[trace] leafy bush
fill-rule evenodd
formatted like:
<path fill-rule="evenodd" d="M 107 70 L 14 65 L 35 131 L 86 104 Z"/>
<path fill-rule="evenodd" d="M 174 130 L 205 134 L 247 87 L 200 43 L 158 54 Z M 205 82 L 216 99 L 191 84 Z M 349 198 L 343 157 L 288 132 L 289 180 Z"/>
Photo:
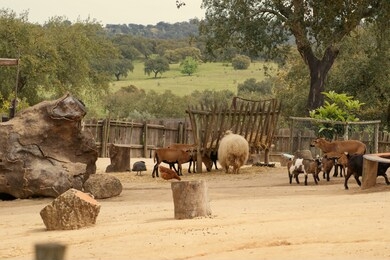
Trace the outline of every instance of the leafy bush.
<path fill-rule="evenodd" d="M 353 100 L 353 97 L 346 94 L 345 93 L 339 94 L 333 91 L 329 92 L 322 92 L 323 95 L 325 95 L 326 99 L 323 106 L 309 112 L 310 117 L 323 120 L 335 121 L 348 122 L 354 122 L 359 120 L 356 115 L 363 104 L 357 100 Z M 334 125 L 330 123 L 320 123 L 318 131 L 319 135 L 332 139 L 336 135 L 343 134 L 344 129 L 342 125 Z"/>
<path fill-rule="evenodd" d="M 198 67 L 198 65 L 197 61 L 193 58 L 189 56 L 180 64 L 180 70 L 182 74 L 185 74 L 189 76 L 196 72 Z"/>
<path fill-rule="evenodd" d="M 238 85 L 237 90 L 238 88 L 238 95 L 240 96 L 244 96 L 250 94 L 256 94 L 264 96 L 271 96 L 272 94 L 272 83 L 270 80 L 266 80 L 257 82 L 255 78 L 251 78 L 246 80 L 245 79 L 244 83 Z"/>
<path fill-rule="evenodd" d="M 234 69 L 239 70 L 244 70 L 249 68 L 251 61 L 249 57 L 244 55 L 237 55 L 236 57 L 232 59 L 232 65 Z"/>

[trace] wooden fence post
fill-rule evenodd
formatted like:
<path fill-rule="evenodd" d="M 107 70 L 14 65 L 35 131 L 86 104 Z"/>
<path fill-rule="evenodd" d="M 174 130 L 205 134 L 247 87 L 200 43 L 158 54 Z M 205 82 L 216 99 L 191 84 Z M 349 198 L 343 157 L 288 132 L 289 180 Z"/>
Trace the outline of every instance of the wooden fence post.
<path fill-rule="evenodd" d="M 144 130 L 143 137 L 143 157 L 147 157 L 147 145 L 148 129 L 147 123 L 148 122 L 144 121 L 144 128 L 143 132 Z"/>
<path fill-rule="evenodd" d="M 102 128 L 102 138 L 101 145 L 102 157 L 107 157 L 107 150 L 108 142 L 110 131 L 110 118 L 107 118 L 103 120 Z"/>
<path fill-rule="evenodd" d="M 184 137 L 183 139 L 184 135 L 183 126 L 183 122 L 179 122 L 178 127 L 178 138 L 177 142 L 180 143 L 184 143 Z"/>

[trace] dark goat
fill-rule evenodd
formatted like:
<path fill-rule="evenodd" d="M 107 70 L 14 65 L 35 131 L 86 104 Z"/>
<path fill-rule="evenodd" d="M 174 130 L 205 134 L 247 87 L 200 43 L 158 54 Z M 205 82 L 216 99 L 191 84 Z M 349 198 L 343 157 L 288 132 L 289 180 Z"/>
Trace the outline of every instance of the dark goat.
<path fill-rule="evenodd" d="M 330 179 L 330 173 L 334 166 L 334 172 L 333 177 L 337 177 L 338 175 L 339 169 L 341 178 L 345 173 L 345 169 L 347 166 L 347 162 L 348 160 L 346 154 L 342 153 L 341 154 L 336 152 L 329 152 L 324 154 L 322 161 L 323 165 L 323 174 L 325 179 L 325 176 L 328 182 Z"/>
<path fill-rule="evenodd" d="M 348 188 L 347 182 L 351 175 L 354 175 L 354 177 L 358 185 L 361 186 L 361 182 L 359 179 L 360 176 L 362 176 L 363 166 L 363 155 L 353 154 L 355 155 L 351 155 L 347 155 L 348 160 L 347 167 L 347 173 L 345 176 L 345 181 L 344 185 L 345 189 L 349 189 Z M 387 176 L 386 172 L 387 170 L 390 166 L 390 164 L 386 163 L 378 162 L 378 167 L 377 176 L 383 176 L 387 185 L 389 185 L 390 183 Z"/>
<path fill-rule="evenodd" d="M 217 164 L 218 156 L 218 152 L 216 151 L 211 151 L 210 154 L 210 158 L 214 165 L 216 170 L 218 170 Z"/>
<path fill-rule="evenodd" d="M 324 180 L 326 178 L 327 181 L 330 181 L 330 173 L 333 168 L 335 164 L 334 160 L 332 158 L 328 158 L 325 153 L 321 160 L 322 162 L 322 166 L 323 176 Z"/>

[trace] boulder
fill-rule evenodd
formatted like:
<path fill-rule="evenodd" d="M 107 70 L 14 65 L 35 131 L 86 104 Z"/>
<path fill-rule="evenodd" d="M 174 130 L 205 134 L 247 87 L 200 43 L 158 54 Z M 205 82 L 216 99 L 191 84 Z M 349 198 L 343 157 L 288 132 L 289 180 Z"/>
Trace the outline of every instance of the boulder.
<path fill-rule="evenodd" d="M 82 189 L 83 184 L 91 174 L 96 173 L 96 161 L 98 157 L 98 150 L 91 132 L 83 131 L 81 122 L 86 113 L 86 109 L 82 102 L 68 94 L 54 101 L 45 101 L 21 111 L 9 121 L 0 123 L 0 194 L 7 194 L 15 198 L 46 197 L 56 197 L 71 188 Z"/>
<path fill-rule="evenodd" d="M 50 204 L 43 208 L 40 212 L 41 217 L 48 231 L 49 230 L 73 230 L 88 226 L 95 225 L 97 217 L 100 211 L 100 204 L 93 198 L 90 195 L 75 189 L 70 189 L 59 196 Z"/>
<path fill-rule="evenodd" d="M 91 194 L 97 199 L 101 199 L 108 198 L 120 195 L 122 191 L 122 185 L 120 181 L 117 177 L 111 175 L 105 174 L 95 174 L 90 176 L 88 180 L 84 183 L 84 192 L 90 193 Z"/>
<path fill-rule="evenodd" d="M 311 159 L 309 160 L 313 159 L 313 158 L 312 154 L 310 150 L 297 150 L 294 154 L 295 158 L 296 158 Z"/>

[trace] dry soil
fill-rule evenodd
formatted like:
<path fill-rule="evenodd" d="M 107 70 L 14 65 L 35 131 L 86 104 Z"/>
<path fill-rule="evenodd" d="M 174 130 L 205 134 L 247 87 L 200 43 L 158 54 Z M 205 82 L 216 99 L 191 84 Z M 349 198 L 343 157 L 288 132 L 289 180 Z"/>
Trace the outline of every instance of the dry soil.
<path fill-rule="evenodd" d="M 212 215 L 208 217 L 180 220 L 174 219 L 174 206 L 172 197 L 171 182 L 176 180 L 166 181 L 160 178 L 151 178 L 153 163 L 150 159 L 140 158 L 132 158 L 131 163 L 140 160 L 146 160 L 148 169 L 141 177 L 134 172 L 109 173 L 121 179 L 123 190 L 120 196 L 97 201 L 101 204 L 101 209 L 95 225 L 77 230 L 65 231 L 47 231 L 39 214 L 40 210 L 52 201 L 52 198 L 43 198 L 7 201 L 0 201 L 0 259 L 35 259 L 34 245 L 38 243 L 57 242 L 66 245 L 66 260 L 81 259 L 248 259 L 390 259 L 390 228 L 388 224 L 390 215 L 390 187 L 385 185 L 383 179 L 379 178 L 375 187 L 367 190 L 360 190 L 353 178 L 349 180 L 349 190 L 344 190 L 342 177 L 333 178 L 328 182 L 321 177 L 319 184 L 315 185 L 311 175 L 307 187 L 303 183 L 303 176 L 300 176 L 301 184 L 289 184 L 286 167 L 258 167 L 246 166 L 239 175 L 226 174 L 220 170 L 214 170 L 209 173 L 184 173 L 183 180 L 205 180 L 208 190 Z M 110 163 L 108 158 L 100 158 L 97 163 L 98 174 L 105 174 L 105 167 Z"/>

